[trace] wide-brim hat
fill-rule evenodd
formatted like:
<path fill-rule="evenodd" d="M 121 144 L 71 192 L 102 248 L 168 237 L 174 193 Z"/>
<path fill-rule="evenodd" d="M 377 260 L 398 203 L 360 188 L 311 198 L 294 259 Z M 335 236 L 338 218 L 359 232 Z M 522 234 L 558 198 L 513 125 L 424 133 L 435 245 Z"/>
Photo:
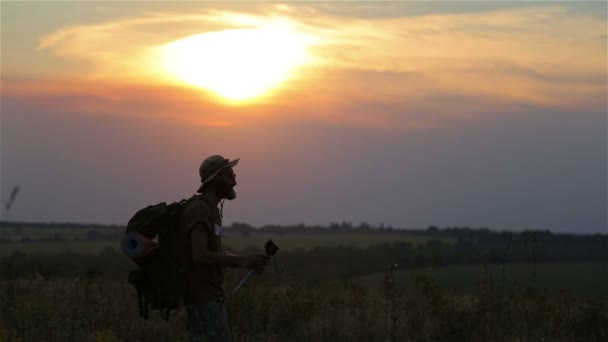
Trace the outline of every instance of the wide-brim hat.
<path fill-rule="evenodd" d="M 220 155 L 215 155 L 205 159 L 201 164 L 199 168 L 199 175 L 202 183 L 197 192 L 202 192 L 203 186 L 211 181 L 224 169 L 236 166 L 240 159 L 229 160 Z"/>

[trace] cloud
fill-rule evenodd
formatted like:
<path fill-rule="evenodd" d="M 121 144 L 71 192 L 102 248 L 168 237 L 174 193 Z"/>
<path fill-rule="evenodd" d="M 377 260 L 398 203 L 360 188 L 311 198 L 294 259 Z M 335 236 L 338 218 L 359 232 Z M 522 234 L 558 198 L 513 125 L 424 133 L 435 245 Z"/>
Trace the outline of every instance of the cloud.
<path fill-rule="evenodd" d="M 24 103 L 32 102 L 43 107 L 82 116 L 91 115 L 97 116 L 102 115 L 120 119 L 126 116 L 146 120 L 169 120 L 204 127 L 232 126 L 241 125 L 247 123 L 247 117 L 239 114 L 243 108 L 224 106 L 199 91 L 189 88 L 181 88 L 170 85 L 148 85 L 132 83 L 118 83 L 106 81 L 91 81 L 76 79 L 24 80 L 4 79 L 3 99 Z M 248 108 L 249 113 L 255 113 L 256 109 Z M 43 112 L 39 115 L 47 115 Z"/>
<path fill-rule="evenodd" d="M 589 98 L 603 99 L 606 81 L 605 73 L 606 44 L 597 41 L 597 35 L 606 30 L 606 22 L 581 15 L 572 15 L 567 8 L 558 6 L 513 9 L 470 14 L 448 14 L 411 17 L 396 17 L 372 20 L 343 19 L 338 29 L 325 35 L 332 43 L 324 47 L 323 53 L 330 68 L 406 74 L 403 78 L 396 78 L 377 89 L 378 84 L 370 84 L 364 96 L 371 96 L 376 88 L 378 98 L 387 93 L 390 97 L 415 93 L 444 92 L 465 95 L 479 95 L 539 105 L 574 108 L 589 102 Z M 412 72 L 420 76 L 412 85 Z M 392 85 L 392 93 L 385 90 L 386 84 Z M 353 77 L 355 83 L 369 81 Z"/>
<path fill-rule="evenodd" d="M 284 119 L 300 114 L 326 122 L 384 127 L 433 127 L 446 120 L 474 117 L 490 112 L 503 112 L 523 104 L 550 108 L 596 110 L 605 104 L 606 84 L 606 42 L 597 39 L 606 32 L 606 22 L 560 5 L 536 6 L 469 13 L 410 15 L 370 18 L 337 15 L 306 5 L 293 6 L 281 5 L 256 6 L 255 11 L 215 10 L 185 13 L 151 12 L 135 17 L 99 23 L 68 26 L 41 38 L 39 49 L 51 52 L 71 63 L 80 62 L 89 65 L 91 71 L 83 75 L 70 75 L 69 86 L 57 86 L 57 81 L 47 80 L 37 87 L 39 95 L 63 92 L 79 97 L 71 105 L 76 112 L 92 106 L 107 112 L 127 109 L 161 117 L 175 115 L 204 124 L 236 124 L 280 115 Z M 297 31 L 315 38 L 315 44 L 311 46 L 312 62 L 300 68 L 298 75 L 281 86 L 273 95 L 257 105 L 240 108 L 219 103 L 199 90 L 168 84 L 158 69 L 158 61 L 149 58 L 154 48 L 190 35 L 236 28 L 261 26 L 277 20 L 287 23 Z M 14 83 L 8 83 L 9 93 L 16 94 L 18 90 Z M 201 122 L 202 112 L 213 112 Z"/>

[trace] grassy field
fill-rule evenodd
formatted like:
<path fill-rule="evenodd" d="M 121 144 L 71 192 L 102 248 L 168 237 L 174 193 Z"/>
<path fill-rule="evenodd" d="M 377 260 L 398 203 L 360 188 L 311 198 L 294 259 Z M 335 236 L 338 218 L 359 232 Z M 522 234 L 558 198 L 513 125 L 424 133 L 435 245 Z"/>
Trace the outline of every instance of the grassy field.
<path fill-rule="evenodd" d="M 260 248 L 271 238 L 282 250 L 310 250 L 315 248 L 344 246 L 345 247 L 366 248 L 373 245 L 377 245 L 395 242 L 407 242 L 414 246 L 428 242 L 431 238 L 424 236 L 397 232 L 393 233 L 375 233 L 371 234 L 361 233 L 290 233 L 283 234 L 263 233 L 253 233 L 249 237 L 245 237 L 240 233 L 231 233 L 229 232 L 224 235 L 223 244 L 229 248 L 237 250 L 242 250 L 249 247 Z M 444 243 L 452 241 L 447 239 L 443 239 Z"/>
<path fill-rule="evenodd" d="M 314 341 L 372 342 L 397 341 L 506 341 L 606 341 L 608 337 L 608 302 L 604 300 L 590 300 L 562 298 L 547 298 L 541 294 L 521 295 L 497 298 L 486 292 L 465 298 L 448 294 L 434 288 L 431 281 L 418 283 L 414 291 L 408 292 L 388 288 L 369 288 L 349 282 L 273 288 L 254 281 L 226 301 L 234 342 L 283 341 L 303 342 Z M 0 314 L 0 341 L 187 341 L 185 309 L 173 312 L 169 323 L 162 320 L 157 312 L 151 312 L 151 320 L 145 321 L 138 317 L 136 293 L 126 282 L 112 282 L 91 278 L 49 280 L 27 279 L 16 281 L 0 281 L 0 300 L 3 304 Z"/>
<path fill-rule="evenodd" d="M 315 233 L 239 233 L 226 229 L 224 237 L 225 249 L 236 251 L 254 248 L 261 252 L 266 241 L 272 238 L 285 253 L 278 258 L 279 272 L 272 265 L 265 274 L 253 278 L 236 294 L 226 300 L 235 342 L 274 341 L 543 341 L 608 341 L 608 263 L 604 257 L 603 240 L 569 238 L 556 241 L 548 238 L 532 244 L 526 235 L 513 240 L 489 239 L 482 245 L 455 243 L 450 245 L 426 244 L 438 237 L 408 232 L 343 232 L 319 231 Z M 170 322 L 163 322 L 156 311 L 149 322 L 138 317 L 136 291 L 126 282 L 126 275 L 136 266 L 119 253 L 101 253 L 110 249 L 119 251 L 119 238 L 109 239 L 112 229 L 92 235 L 87 227 L 79 231 L 39 229 L 38 236 L 27 229 L 21 229 L 19 242 L 0 242 L 0 341 L 186 341 L 184 308 L 173 314 Z M 533 255 L 543 256 L 547 260 L 565 255 L 573 258 L 564 260 L 605 260 L 600 262 L 521 263 Z M 247 270 L 228 270 L 225 284 L 228 291 L 234 288 Z M 502 259 L 502 248 L 509 249 L 514 264 L 483 264 Z M 394 262 L 417 269 L 386 270 Z M 446 263 L 478 262 L 470 265 L 422 267 L 426 265 L 440 265 Z M 395 245 L 364 248 L 405 241 L 418 249 Z M 64 240 L 72 233 L 78 235 L 74 241 L 62 240 L 52 234 L 60 234 Z M 83 255 L 65 255 L 66 250 Z M 442 238 L 447 244 L 455 241 Z M 339 246 L 360 248 L 330 248 Z M 21 241 L 25 237 L 32 241 Z"/>
<path fill-rule="evenodd" d="M 74 253 L 88 255 L 97 255 L 105 249 L 107 248 L 111 248 L 117 251 L 121 248 L 119 245 L 120 241 L 104 240 L 93 241 L 81 240 L 76 240 L 72 241 L 42 241 L 20 242 L 4 243 L 0 244 L 0 257 L 5 257 L 13 255 L 15 253 L 22 253 L 28 255 L 35 255 L 39 254 L 44 255 L 55 255 L 64 253 L 69 251 Z"/>
<path fill-rule="evenodd" d="M 271 238 L 283 251 L 292 250 L 309 250 L 319 247 L 329 247 L 344 246 L 365 248 L 369 246 L 400 241 L 409 243 L 414 246 L 425 243 L 432 239 L 428 237 L 404 233 L 377 233 L 373 234 L 359 233 L 297 233 L 277 234 L 257 232 L 247 235 L 240 233 L 225 232 L 223 239 L 223 243 L 226 249 L 236 251 L 252 248 L 262 251 L 265 243 Z M 70 241 L 61 240 L 57 241 L 38 241 L 34 240 L 26 242 L 19 241 L 0 244 L 0 257 L 6 257 L 18 252 L 29 255 L 38 254 L 60 254 L 68 250 L 80 254 L 95 255 L 108 248 L 112 248 L 119 252 L 120 244 L 119 239 L 111 240 L 82 240 L 78 239 Z M 444 239 L 447 243 L 449 240 Z"/>
<path fill-rule="evenodd" d="M 541 290 L 545 289 L 554 294 L 564 291 L 571 295 L 586 297 L 598 297 L 608 299 L 608 263 L 602 262 L 561 263 L 537 263 L 535 271 L 532 264 L 516 264 L 496 265 L 462 265 L 398 271 L 393 273 L 394 282 L 398 287 L 413 288 L 415 275 L 430 275 L 442 288 L 455 293 L 462 294 L 478 292 L 481 282 L 485 279 L 492 279 L 497 291 L 504 291 L 508 292 L 521 291 L 531 287 Z M 372 286 L 382 286 L 386 273 L 366 276 L 360 279 L 364 284 Z"/>
<path fill-rule="evenodd" d="M 88 229 L 80 227 L 63 227 L 59 228 L 53 227 L 48 227 L 22 226 L 17 228 L 9 227 L 2 227 L 0 230 L 0 239 L 3 240 L 20 241 L 23 239 L 38 240 L 59 238 L 68 240 L 87 239 L 92 234 L 99 236 L 107 236 L 121 231 L 121 229 L 108 227 L 104 228 L 96 227 L 92 227 Z"/>

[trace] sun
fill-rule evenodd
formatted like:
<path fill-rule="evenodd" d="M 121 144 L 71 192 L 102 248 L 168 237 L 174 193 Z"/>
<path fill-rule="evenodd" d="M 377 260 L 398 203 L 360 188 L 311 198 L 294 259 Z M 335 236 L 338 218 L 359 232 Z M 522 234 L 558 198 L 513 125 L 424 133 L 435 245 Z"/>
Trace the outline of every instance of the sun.
<path fill-rule="evenodd" d="M 211 91 L 226 99 L 234 101 L 246 101 L 266 94 L 290 77 L 296 68 L 310 60 L 307 50 L 311 42 L 310 37 L 297 33 L 282 25 L 270 25 L 266 27 L 234 29 L 205 33 L 187 37 L 162 46 L 163 64 L 167 72 L 179 81 Z"/>

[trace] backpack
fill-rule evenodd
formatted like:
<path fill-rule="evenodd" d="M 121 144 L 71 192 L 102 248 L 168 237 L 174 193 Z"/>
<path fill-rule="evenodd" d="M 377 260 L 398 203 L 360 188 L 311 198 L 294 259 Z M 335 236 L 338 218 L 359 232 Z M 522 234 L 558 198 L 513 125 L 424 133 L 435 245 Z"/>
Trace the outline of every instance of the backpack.
<path fill-rule="evenodd" d="M 186 272 L 190 264 L 182 251 L 179 233 L 181 213 L 187 202 L 183 200 L 169 204 L 163 202 L 155 205 L 151 205 L 136 212 L 127 225 L 125 235 L 121 242 L 123 252 L 134 261 L 138 268 L 128 274 L 128 283 L 134 286 L 138 293 L 139 316 L 147 320 L 149 316 L 149 310 L 159 310 L 162 318 L 168 322 L 170 311 L 180 308 L 186 288 Z"/>

